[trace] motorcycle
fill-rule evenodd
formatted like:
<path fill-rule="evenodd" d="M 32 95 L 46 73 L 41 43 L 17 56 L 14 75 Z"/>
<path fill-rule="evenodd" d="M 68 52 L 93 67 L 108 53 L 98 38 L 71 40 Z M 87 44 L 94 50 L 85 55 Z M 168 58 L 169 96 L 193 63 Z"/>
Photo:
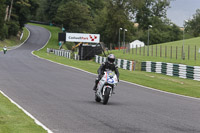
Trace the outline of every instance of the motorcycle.
<path fill-rule="evenodd" d="M 113 93 L 114 88 L 117 86 L 118 80 L 118 79 L 115 73 L 109 70 L 107 71 L 105 71 L 103 76 L 99 82 L 97 86 L 97 91 L 95 93 L 95 98 L 96 102 L 101 102 L 101 100 L 104 105 L 108 103 L 109 97 L 111 97 Z"/>

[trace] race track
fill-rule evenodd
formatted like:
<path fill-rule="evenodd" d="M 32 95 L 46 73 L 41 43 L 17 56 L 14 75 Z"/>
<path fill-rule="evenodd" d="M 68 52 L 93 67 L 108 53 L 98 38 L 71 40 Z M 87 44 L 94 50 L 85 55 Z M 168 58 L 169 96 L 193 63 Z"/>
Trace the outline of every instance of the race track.
<path fill-rule="evenodd" d="M 49 36 L 49 32 L 43 28 L 29 25 L 27 27 L 31 32 L 30 37 L 24 45 L 14 50 L 9 51 L 4 55 L 0 51 L 0 90 L 2 91 L 36 118 L 42 123 L 55 133 L 200 133 L 200 100 L 184 97 L 174 95 L 152 90 L 135 85 L 123 82 L 119 83 L 116 89 L 116 94 L 109 100 L 108 105 L 103 105 L 94 101 L 94 93 L 92 90 L 96 76 L 76 69 L 56 64 L 43 59 L 39 59 L 31 54 L 32 51 L 43 47 L 48 40 Z"/>

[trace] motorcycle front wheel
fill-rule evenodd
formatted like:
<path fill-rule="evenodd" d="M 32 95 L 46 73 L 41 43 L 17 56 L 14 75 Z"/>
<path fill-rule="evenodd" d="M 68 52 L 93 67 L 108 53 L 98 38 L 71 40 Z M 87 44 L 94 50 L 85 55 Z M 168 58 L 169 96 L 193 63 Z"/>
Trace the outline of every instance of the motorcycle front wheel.
<path fill-rule="evenodd" d="M 101 100 L 97 95 L 95 92 L 95 100 L 96 102 L 100 102 Z"/>
<path fill-rule="evenodd" d="M 104 105 L 108 103 L 110 93 L 111 89 L 112 88 L 106 88 L 106 89 L 103 96 L 103 103 Z"/>

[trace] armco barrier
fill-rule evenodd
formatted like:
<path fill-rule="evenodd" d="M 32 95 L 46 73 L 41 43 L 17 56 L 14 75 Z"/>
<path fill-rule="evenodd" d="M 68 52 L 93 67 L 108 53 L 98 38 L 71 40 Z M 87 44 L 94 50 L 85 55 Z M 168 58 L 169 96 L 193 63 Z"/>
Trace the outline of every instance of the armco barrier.
<path fill-rule="evenodd" d="M 57 50 L 55 49 L 47 48 L 47 53 L 52 53 L 58 56 L 61 56 L 71 59 L 72 55 L 71 57 L 71 51 L 69 50 Z M 78 54 L 74 54 L 74 58 L 72 59 L 79 60 L 79 55 Z"/>
<path fill-rule="evenodd" d="M 142 62 L 141 65 L 141 69 L 142 71 L 153 72 L 160 73 L 171 76 L 176 76 L 182 78 L 192 79 L 195 80 L 200 81 L 200 66 L 189 66 L 181 64 L 165 63 L 161 62 L 157 62 L 145 61 L 147 62 Z"/>
<path fill-rule="evenodd" d="M 117 59 L 116 58 L 115 63 L 118 67 L 123 69 L 132 71 L 135 70 L 135 62 L 133 61 L 125 60 L 121 59 Z M 101 64 L 106 61 L 107 58 L 105 57 L 100 56 L 96 55 L 95 58 L 95 62 Z"/>

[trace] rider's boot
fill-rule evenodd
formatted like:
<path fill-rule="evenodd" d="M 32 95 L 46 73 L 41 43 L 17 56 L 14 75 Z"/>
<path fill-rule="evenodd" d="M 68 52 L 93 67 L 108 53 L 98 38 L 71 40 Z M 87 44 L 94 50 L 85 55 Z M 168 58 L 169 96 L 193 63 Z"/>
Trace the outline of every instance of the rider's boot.
<path fill-rule="evenodd" d="M 95 82 L 95 86 L 93 88 L 94 91 L 96 91 L 98 82 L 98 78 L 96 78 Z"/>
<path fill-rule="evenodd" d="M 96 84 L 93 88 L 94 91 L 96 91 L 97 86 Z"/>
<path fill-rule="evenodd" d="M 113 94 L 115 94 L 114 89 L 113 87 L 112 95 Z"/>

